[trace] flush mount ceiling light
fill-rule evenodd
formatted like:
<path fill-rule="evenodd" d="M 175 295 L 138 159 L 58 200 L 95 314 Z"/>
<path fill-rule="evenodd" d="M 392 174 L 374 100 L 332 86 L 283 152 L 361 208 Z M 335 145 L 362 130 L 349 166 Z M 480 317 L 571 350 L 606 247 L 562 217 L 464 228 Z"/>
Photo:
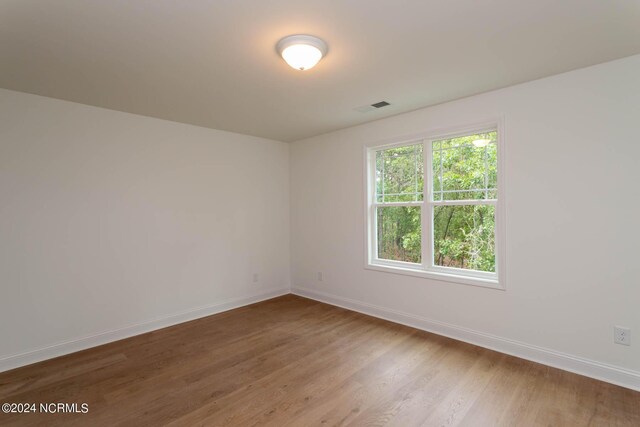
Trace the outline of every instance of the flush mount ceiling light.
<path fill-rule="evenodd" d="M 315 66 L 327 52 L 327 44 L 322 40 L 316 37 L 308 35 L 292 35 L 283 38 L 278 42 L 276 47 L 278 52 L 291 67 L 300 70 L 307 70 Z"/>

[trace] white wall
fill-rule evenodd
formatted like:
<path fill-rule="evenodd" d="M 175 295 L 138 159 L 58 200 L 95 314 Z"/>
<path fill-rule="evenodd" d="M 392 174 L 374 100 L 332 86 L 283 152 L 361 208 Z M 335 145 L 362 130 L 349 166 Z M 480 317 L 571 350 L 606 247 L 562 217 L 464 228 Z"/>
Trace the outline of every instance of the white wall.
<path fill-rule="evenodd" d="M 394 318 L 553 364 L 568 363 L 567 368 L 629 385 L 640 387 L 640 182 L 640 55 L 404 114 L 293 143 L 291 154 L 292 282 L 295 292 Z M 368 270 L 364 270 L 364 144 L 396 137 L 477 122 L 503 114 L 505 123 L 506 167 L 506 187 L 507 291 L 502 291 Z M 613 345 L 613 325 L 632 327 L 632 347 Z M 616 380 L 613 366 L 622 368 L 625 379 Z M 318 271 L 324 272 L 323 282 L 316 280 Z"/>
<path fill-rule="evenodd" d="M 0 89 L 0 370 L 210 313 L 289 290 L 289 145 L 279 142 L 144 117 Z M 253 283 L 253 273 L 259 273 L 259 283 Z"/>

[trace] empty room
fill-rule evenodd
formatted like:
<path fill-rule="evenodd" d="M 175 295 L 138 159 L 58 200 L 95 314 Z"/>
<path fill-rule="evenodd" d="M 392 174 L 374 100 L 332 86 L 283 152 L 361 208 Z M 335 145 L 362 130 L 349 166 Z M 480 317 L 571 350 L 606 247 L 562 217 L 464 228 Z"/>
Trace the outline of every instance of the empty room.
<path fill-rule="evenodd" d="M 640 1 L 309 0 L 3 0 L 0 7 L 0 426 L 640 426 Z"/>

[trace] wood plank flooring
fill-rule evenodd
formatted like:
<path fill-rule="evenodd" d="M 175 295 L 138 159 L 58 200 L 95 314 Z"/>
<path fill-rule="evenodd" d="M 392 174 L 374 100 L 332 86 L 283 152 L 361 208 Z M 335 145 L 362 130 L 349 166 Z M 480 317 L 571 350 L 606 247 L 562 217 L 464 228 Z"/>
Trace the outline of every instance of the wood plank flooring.
<path fill-rule="evenodd" d="M 88 414 L 0 414 L 0 425 L 175 426 L 331 426 L 336 425 L 377 426 L 640 426 L 640 393 L 435 335 L 292 295 L 281 297 L 0 374 L 0 403 L 88 403 Z"/>

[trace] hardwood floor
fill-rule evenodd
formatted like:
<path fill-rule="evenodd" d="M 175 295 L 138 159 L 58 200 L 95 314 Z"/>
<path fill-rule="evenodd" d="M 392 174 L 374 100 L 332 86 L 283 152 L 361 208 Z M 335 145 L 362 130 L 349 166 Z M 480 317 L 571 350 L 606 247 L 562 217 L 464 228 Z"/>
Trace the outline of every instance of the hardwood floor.
<path fill-rule="evenodd" d="M 0 374 L 0 403 L 88 403 L 88 414 L 0 414 L 1 425 L 173 425 L 310 426 L 315 425 L 392 426 L 501 426 L 587 426 L 640 426 L 640 393 L 435 335 L 292 295 L 282 297 L 7 372 Z"/>

